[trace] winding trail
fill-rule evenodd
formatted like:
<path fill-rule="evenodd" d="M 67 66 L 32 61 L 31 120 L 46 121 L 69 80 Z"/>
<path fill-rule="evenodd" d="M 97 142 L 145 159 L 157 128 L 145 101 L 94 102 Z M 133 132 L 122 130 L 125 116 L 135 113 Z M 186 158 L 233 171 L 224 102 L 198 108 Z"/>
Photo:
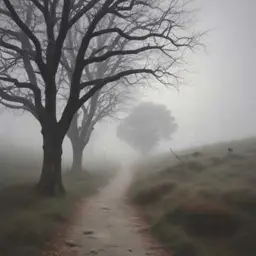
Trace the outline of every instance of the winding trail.
<path fill-rule="evenodd" d="M 74 222 L 69 231 L 62 249 L 61 255 L 66 256 L 84 256 L 89 255 L 112 256 L 154 256 L 152 255 L 158 256 L 167 255 L 157 243 L 149 234 L 146 230 L 145 224 L 137 217 L 135 211 L 126 203 L 125 194 L 131 181 L 131 173 L 125 170 L 118 173 L 108 186 L 104 188 L 95 196 L 88 200 L 83 202 L 81 207 L 81 211 Z"/>

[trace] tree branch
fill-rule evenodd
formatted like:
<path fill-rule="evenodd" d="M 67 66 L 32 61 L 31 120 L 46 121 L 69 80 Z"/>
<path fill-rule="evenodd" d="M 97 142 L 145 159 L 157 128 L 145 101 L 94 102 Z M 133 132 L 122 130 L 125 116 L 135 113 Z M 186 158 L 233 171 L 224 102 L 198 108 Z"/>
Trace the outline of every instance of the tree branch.
<path fill-rule="evenodd" d="M 119 55 L 125 56 L 137 54 L 143 52 L 150 50 L 158 50 L 162 49 L 162 46 L 150 46 L 150 45 L 148 46 L 139 48 L 132 50 L 124 50 L 114 51 L 110 51 L 103 55 L 102 56 L 89 58 L 84 61 L 84 66 L 86 66 L 92 63 L 98 62 L 102 62 L 109 58 L 116 56 L 121 56 Z"/>
<path fill-rule="evenodd" d="M 9 94 L 2 89 L 0 89 L 0 97 L 5 100 L 11 102 L 19 103 L 24 105 L 27 109 L 29 109 L 30 112 L 35 114 L 39 120 L 39 117 L 36 110 L 34 105 L 28 100 L 20 96 L 12 95 Z"/>
<path fill-rule="evenodd" d="M 122 37 L 128 40 L 133 41 L 144 41 L 151 38 L 155 38 L 164 39 L 167 41 L 168 41 L 176 47 L 187 47 L 189 44 L 191 40 L 191 38 L 187 37 L 182 37 L 175 39 L 172 38 L 168 35 L 164 35 L 164 33 L 148 33 L 147 35 L 139 36 L 132 35 L 128 34 L 120 29 L 121 28 L 114 27 L 116 28 L 111 28 L 103 30 L 98 31 L 93 33 L 93 37 L 97 37 L 102 35 L 112 33 L 116 33 L 120 35 Z M 180 43 L 180 41 L 185 41 L 187 42 Z"/>
<path fill-rule="evenodd" d="M 4 101 L 3 99 L 0 99 L 0 104 L 8 108 L 8 109 L 21 110 L 26 111 L 30 113 L 38 120 L 38 118 L 37 114 L 33 109 L 29 108 L 24 105 L 13 105 Z M 1 96 L 1 91 L 0 94 Z"/>
<path fill-rule="evenodd" d="M 37 0 L 30 0 L 43 14 L 45 11 L 45 9 L 43 5 Z"/>
<path fill-rule="evenodd" d="M 93 80 L 85 82 L 80 84 L 81 89 L 82 89 L 89 86 L 93 86 L 102 88 L 105 85 L 112 82 L 116 81 L 125 76 L 126 76 L 145 73 L 154 75 L 155 76 L 156 76 L 155 71 L 154 71 L 151 69 L 146 69 L 142 68 L 144 69 L 138 69 L 122 71 L 115 75 L 103 78 Z M 90 89 L 93 90 L 94 88 Z M 97 89 L 96 90 L 97 92 Z"/>
<path fill-rule="evenodd" d="M 71 6 L 71 1 L 69 0 L 65 0 L 67 1 L 64 1 L 61 18 L 61 20 L 59 32 L 54 49 L 53 68 L 53 73 L 56 74 L 61 57 L 62 50 L 64 42 L 66 38 L 69 28 L 69 17 Z"/>
<path fill-rule="evenodd" d="M 19 82 L 17 79 L 13 78 L 0 76 L 0 80 L 3 81 L 7 82 L 12 83 L 18 88 L 22 89 L 23 88 L 31 90 L 33 92 L 35 101 L 35 105 L 39 113 L 43 112 L 43 108 L 41 100 L 41 92 L 39 88 L 35 85 L 31 83 L 25 82 Z M 17 102 L 18 101 L 15 101 L 19 99 L 19 102 L 22 103 L 28 107 L 32 107 L 33 110 L 34 108 L 33 104 L 30 103 L 28 104 L 29 101 L 24 98 L 17 96 L 11 95 L 9 95 L 8 100 L 11 101 Z M 3 98 L 7 100 L 7 98 L 4 98 L 3 96 Z M 2 91 L 3 94 L 3 89 L 1 89 Z M 13 97 L 15 100 L 12 100 Z M 22 101 L 21 98 L 23 99 Z M 26 104 L 24 103 L 27 102 Z"/>
<path fill-rule="evenodd" d="M 45 65 L 43 61 L 42 54 L 42 50 L 40 42 L 36 36 L 33 33 L 27 26 L 20 18 L 14 8 L 10 1 L 11 0 L 3 0 L 5 4 L 5 5 L 9 11 L 11 16 L 13 20 L 20 28 L 30 39 L 33 43 L 36 49 L 36 57 L 35 59 L 37 64 L 39 68 L 44 75 L 45 72 Z"/>
<path fill-rule="evenodd" d="M 91 9 L 99 2 L 101 1 L 99 0 L 92 0 L 86 5 L 71 18 L 68 25 L 68 29 L 70 29 L 81 17 Z"/>

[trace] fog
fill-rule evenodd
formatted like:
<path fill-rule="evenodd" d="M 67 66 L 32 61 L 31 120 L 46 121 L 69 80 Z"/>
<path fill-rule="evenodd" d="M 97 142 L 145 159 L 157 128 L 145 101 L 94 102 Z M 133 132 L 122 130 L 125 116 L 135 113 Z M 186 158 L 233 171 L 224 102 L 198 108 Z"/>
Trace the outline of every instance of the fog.
<path fill-rule="evenodd" d="M 179 91 L 173 88 L 168 89 L 156 84 L 150 89 L 142 88 L 136 94 L 137 103 L 141 101 L 150 101 L 165 104 L 172 112 L 175 117 L 179 127 L 172 140 L 161 147 L 161 150 L 166 150 L 170 147 L 177 149 L 187 148 L 199 145 L 248 137 L 256 135 L 256 119 L 253 111 L 256 107 L 255 95 L 256 91 L 254 83 L 256 52 L 254 48 L 256 43 L 256 31 L 254 27 L 256 20 L 255 14 L 256 2 L 252 0 L 239 1 L 235 0 L 198 0 L 195 4 L 199 9 L 197 27 L 203 30 L 210 30 L 204 39 L 205 48 L 190 54 L 186 68 L 188 72 L 183 75 Z M 41 151 L 42 140 L 40 136 L 40 126 L 34 118 L 27 114 L 2 110 L 0 121 L 0 144 L 2 149 L 12 146 L 30 148 L 37 152 Z M 95 153 L 102 156 L 120 158 L 124 159 L 134 155 L 133 151 L 127 146 L 116 138 L 115 133 L 117 120 L 107 120 L 97 125 L 88 147 L 85 151 L 85 156 Z M 64 144 L 64 156 L 65 160 L 70 160 L 70 146 L 67 139 Z"/>

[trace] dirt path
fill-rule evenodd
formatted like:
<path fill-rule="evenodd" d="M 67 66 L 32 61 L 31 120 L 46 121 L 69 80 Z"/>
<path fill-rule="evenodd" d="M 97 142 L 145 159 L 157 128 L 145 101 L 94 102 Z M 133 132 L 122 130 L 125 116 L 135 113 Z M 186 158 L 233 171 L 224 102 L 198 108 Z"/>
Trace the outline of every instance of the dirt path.
<path fill-rule="evenodd" d="M 109 185 L 100 191 L 98 195 L 85 202 L 81 209 L 82 212 L 75 222 L 69 233 L 65 243 L 64 249 L 61 255 L 66 256 L 83 256 L 87 255 L 116 256 L 129 256 L 134 255 L 139 256 L 160 255 L 164 255 L 159 246 L 144 232 L 142 232 L 145 228 L 134 212 L 125 202 L 125 193 L 131 181 L 131 175 L 127 171 L 122 171 L 117 175 Z"/>

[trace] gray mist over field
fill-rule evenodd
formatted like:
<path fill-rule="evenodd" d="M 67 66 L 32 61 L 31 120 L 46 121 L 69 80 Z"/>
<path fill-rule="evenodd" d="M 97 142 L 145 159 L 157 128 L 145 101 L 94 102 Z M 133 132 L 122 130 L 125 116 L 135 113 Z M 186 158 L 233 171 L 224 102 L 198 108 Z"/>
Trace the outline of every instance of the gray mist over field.
<path fill-rule="evenodd" d="M 183 75 L 179 92 L 174 88 L 167 89 L 160 85 L 154 85 L 155 88 L 149 89 L 144 88 L 134 91 L 136 99 L 135 105 L 143 101 L 150 101 L 166 105 L 172 112 L 179 127 L 172 140 L 161 146 L 159 150 L 168 151 L 170 146 L 174 149 L 181 149 L 226 140 L 230 140 L 254 136 L 256 129 L 256 121 L 254 110 L 256 106 L 255 95 L 256 91 L 255 84 L 255 67 L 254 63 L 256 56 L 255 48 L 256 38 L 256 32 L 254 25 L 256 21 L 255 14 L 256 2 L 251 0 L 238 1 L 230 0 L 198 0 L 194 5 L 199 8 L 197 27 L 203 30 L 210 30 L 204 38 L 206 48 L 189 55 L 186 68 L 188 72 Z M 0 143 L 1 151 L 13 146 L 25 149 L 31 149 L 35 152 L 41 152 L 42 139 L 39 135 L 40 127 L 36 120 L 28 114 L 14 113 L 2 109 L 0 121 Z M 135 153 L 125 144 L 116 138 L 116 127 L 118 120 L 108 119 L 96 126 L 90 142 L 85 152 L 85 161 L 92 153 L 100 156 L 124 159 L 131 157 Z M 64 146 L 64 158 L 66 162 L 70 159 L 70 143 L 65 139 Z"/>
<path fill-rule="evenodd" d="M 256 0 L 29 0 L 0 0 L 0 93 L 0 256 L 45 255 L 79 255 L 144 256 L 148 255 L 247 256 L 256 255 L 256 115 L 255 52 L 256 38 Z"/>

